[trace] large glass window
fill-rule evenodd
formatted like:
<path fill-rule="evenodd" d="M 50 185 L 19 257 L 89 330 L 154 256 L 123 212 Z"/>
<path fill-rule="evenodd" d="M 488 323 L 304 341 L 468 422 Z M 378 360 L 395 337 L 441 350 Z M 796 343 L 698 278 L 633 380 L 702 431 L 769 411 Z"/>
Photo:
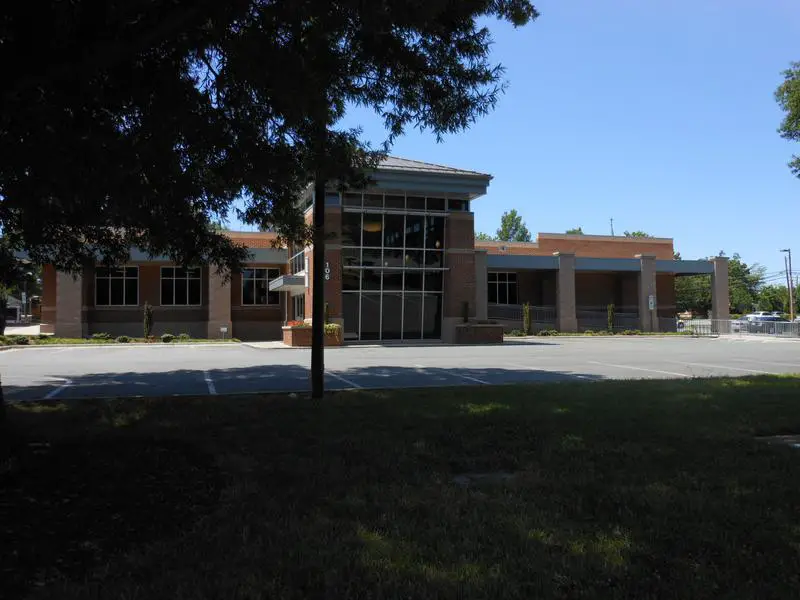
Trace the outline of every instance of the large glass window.
<path fill-rule="evenodd" d="M 138 267 L 97 267 L 95 274 L 95 306 L 138 306 Z"/>
<path fill-rule="evenodd" d="M 242 305 L 278 305 L 280 302 L 280 294 L 276 291 L 269 291 L 269 282 L 280 275 L 279 269 L 275 268 L 251 268 L 242 270 Z"/>
<path fill-rule="evenodd" d="M 444 211 L 447 207 L 446 199 L 395 195 L 365 194 L 357 197 L 345 194 L 342 232 L 342 288 L 346 338 L 365 340 L 441 338 L 442 301 L 445 264 L 445 215 L 429 211 Z M 401 214 L 404 207 L 415 214 Z"/>
<path fill-rule="evenodd" d="M 517 283 L 517 274 L 512 272 L 488 272 L 488 302 L 492 304 L 518 304 Z"/>
<path fill-rule="evenodd" d="M 161 267 L 161 305 L 170 306 L 199 306 L 201 302 L 201 268 L 166 267 Z"/>

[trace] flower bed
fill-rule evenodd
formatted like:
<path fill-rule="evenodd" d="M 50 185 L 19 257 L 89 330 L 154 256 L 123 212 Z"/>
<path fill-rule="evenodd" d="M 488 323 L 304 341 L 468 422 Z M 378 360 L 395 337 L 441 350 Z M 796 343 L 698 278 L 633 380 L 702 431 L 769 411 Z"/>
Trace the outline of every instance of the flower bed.
<path fill-rule="evenodd" d="M 312 344 L 312 328 L 310 323 L 299 321 L 290 321 L 286 326 L 282 327 L 283 341 L 284 344 L 291 347 L 310 347 Z M 325 324 L 325 346 L 341 346 L 342 342 L 342 327 L 337 324 Z"/>

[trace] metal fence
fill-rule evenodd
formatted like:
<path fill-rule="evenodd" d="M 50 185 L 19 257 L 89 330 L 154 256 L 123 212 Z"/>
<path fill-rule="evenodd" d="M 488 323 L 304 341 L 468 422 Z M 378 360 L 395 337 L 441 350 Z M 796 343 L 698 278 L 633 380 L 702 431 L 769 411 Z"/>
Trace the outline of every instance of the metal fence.
<path fill-rule="evenodd" d="M 594 331 L 604 331 L 608 330 L 608 310 L 607 306 L 578 306 L 576 309 L 576 316 L 579 331 L 593 330 Z M 613 322 L 613 329 L 616 331 L 635 330 L 640 329 L 640 321 L 637 307 L 621 306 L 614 311 Z"/>
<path fill-rule="evenodd" d="M 700 337 L 718 336 L 722 335 L 735 336 L 757 336 L 781 338 L 800 338 L 800 322 L 759 321 L 722 320 L 714 319 L 692 319 L 678 322 L 678 331 L 684 331 Z"/>
<path fill-rule="evenodd" d="M 506 329 L 522 329 L 523 325 L 523 305 L 510 305 L 488 304 L 488 318 L 502 323 Z M 556 311 L 554 306 L 534 306 L 530 306 L 531 316 L 531 325 L 534 331 L 544 329 L 551 329 L 555 327 L 556 321 Z"/>

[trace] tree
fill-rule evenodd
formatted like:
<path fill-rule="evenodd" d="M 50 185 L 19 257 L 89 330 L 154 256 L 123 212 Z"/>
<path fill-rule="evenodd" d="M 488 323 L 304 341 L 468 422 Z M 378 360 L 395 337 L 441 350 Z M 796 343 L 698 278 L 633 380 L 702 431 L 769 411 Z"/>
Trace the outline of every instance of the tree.
<path fill-rule="evenodd" d="M 730 304 L 731 312 L 738 313 L 745 313 L 753 310 L 757 303 L 759 290 L 763 282 L 766 269 L 758 264 L 748 265 L 742 261 L 739 253 L 734 253 L 729 261 L 729 276 Z"/>
<path fill-rule="evenodd" d="M 481 20 L 494 16 L 520 27 L 539 16 L 530 0 L 481 0 L 470 3 L 342 0 L 338 2 L 162 0 L 48 2 L 11 4 L 0 18 L 0 63 L 6 66 L 0 100 L 0 227 L 13 250 L 26 249 L 36 262 L 75 272 L 101 255 L 110 263 L 124 263 L 132 246 L 152 255 L 166 255 L 179 264 L 214 264 L 225 274 L 241 265 L 248 251 L 212 226 L 234 213 L 242 222 L 275 229 L 283 240 L 306 241 L 312 236 L 320 259 L 324 250 L 324 220 L 317 214 L 312 229 L 305 225 L 295 198 L 313 180 L 320 215 L 326 181 L 360 186 L 394 140 L 410 127 L 431 131 L 437 138 L 461 131 L 493 108 L 504 88 L 502 68 L 490 62 L 491 35 Z M 361 140 L 360 131 L 337 128 L 349 105 L 369 106 L 382 116 L 388 135 L 377 151 Z M 314 302 L 314 381 L 321 381 L 322 306 Z M 314 281 L 315 297 L 323 301 L 320 281 Z"/>
<path fill-rule="evenodd" d="M 496 234 L 496 239 L 500 241 L 531 242 L 531 235 L 520 215 L 519 216 L 515 208 L 511 210 L 504 212 L 501 218 L 501 225 Z"/>
<path fill-rule="evenodd" d="M 624 231 L 624 237 L 631 238 L 650 238 L 654 236 L 652 236 L 646 232 L 637 230 L 637 231 Z"/>
<path fill-rule="evenodd" d="M 475 240 L 478 241 L 495 241 L 495 238 L 483 232 L 476 232 L 475 235 Z"/>
<path fill-rule="evenodd" d="M 584 235 L 584 233 L 582 229 L 582 227 L 576 227 L 578 228 L 568 229 L 565 233 L 569 235 Z"/>
<path fill-rule="evenodd" d="M 785 285 L 776 285 L 766 285 L 762 286 L 758 293 L 757 304 L 758 310 L 767 311 L 777 311 L 789 313 L 789 298 L 788 287 Z"/>
<path fill-rule="evenodd" d="M 778 104 L 786 114 L 778 130 L 782 138 L 796 142 L 800 142 L 800 62 L 793 62 L 788 70 L 783 72 L 784 81 L 778 88 L 775 94 Z M 794 155 L 789 163 L 790 170 L 800 179 L 800 156 Z"/>

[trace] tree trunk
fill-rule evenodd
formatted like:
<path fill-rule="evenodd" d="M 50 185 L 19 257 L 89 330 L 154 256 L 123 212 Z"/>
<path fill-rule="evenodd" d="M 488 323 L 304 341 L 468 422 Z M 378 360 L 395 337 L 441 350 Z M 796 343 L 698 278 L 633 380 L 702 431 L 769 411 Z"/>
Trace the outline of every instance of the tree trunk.
<path fill-rule="evenodd" d="M 324 393 L 324 347 L 325 301 L 324 292 L 325 280 L 324 276 L 325 264 L 325 183 L 318 173 L 315 183 L 313 213 L 313 239 L 312 298 L 312 338 L 311 361 L 311 386 L 313 399 L 321 399 Z"/>

